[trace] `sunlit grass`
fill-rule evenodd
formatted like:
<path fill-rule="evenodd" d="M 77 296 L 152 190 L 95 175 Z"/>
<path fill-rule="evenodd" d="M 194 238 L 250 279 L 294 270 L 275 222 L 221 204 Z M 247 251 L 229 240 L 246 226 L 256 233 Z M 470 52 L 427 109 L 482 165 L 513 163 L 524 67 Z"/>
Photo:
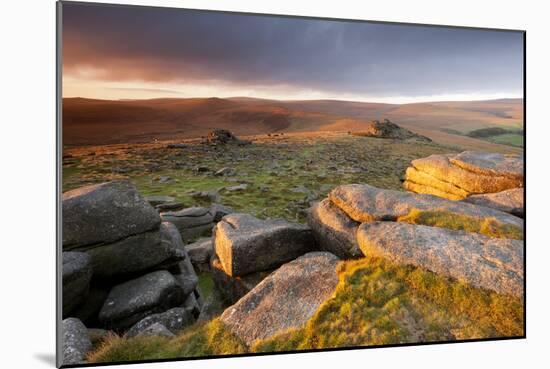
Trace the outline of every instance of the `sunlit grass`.
<path fill-rule="evenodd" d="M 107 362 L 118 362 L 140 360 L 145 360 L 220 355 L 244 353 L 247 349 L 243 342 L 229 332 L 217 318 L 207 323 L 198 323 L 191 327 L 175 338 L 156 337 L 152 336 L 128 338 L 114 335 L 107 339 L 99 349 L 91 353 L 88 357 L 88 361 L 92 363 Z"/>
<path fill-rule="evenodd" d="M 503 224 L 492 218 L 486 218 L 482 219 L 441 211 L 426 211 L 414 209 L 405 216 L 398 218 L 398 221 L 407 222 L 413 224 L 419 224 L 455 230 L 460 230 L 478 233 L 491 237 L 523 240 L 523 229 L 507 224 Z"/>
<path fill-rule="evenodd" d="M 266 352 L 422 342 L 519 336 L 524 335 L 523 306 L 521 299 L 476 288 L 435 274 L 426 270 L 409 266 L 400 266 L 378 258 L 365 258 L 360 260 L 340 262 L 338 271 L 340 281 L 332 298 L 325 302 L 304 326 L 286 331 L 247 347 L 217 319 L 192 326 L 174 339 L 156 338 L 135 338 L 131 339 L 112 337 L 88 358 L 92 362 L 103 362 L 232 354 L 248 352 Z"/>
<path fill-rule="evenodd" d="M 523 335 L 523 306 L 521 300 L 474 288 L 419 268 L 398 266 L 380 259 L 367 258 L 359 260 L 343 262 L 340 267 L 340 281 L 333 299 L 327 301 L 303 328 L 281 333 L 273 338 L 258 343 L 253 347 L 253 351 L 272 351 L 337 347 L 362 346 L 494 337 L 519 336 Z"/>

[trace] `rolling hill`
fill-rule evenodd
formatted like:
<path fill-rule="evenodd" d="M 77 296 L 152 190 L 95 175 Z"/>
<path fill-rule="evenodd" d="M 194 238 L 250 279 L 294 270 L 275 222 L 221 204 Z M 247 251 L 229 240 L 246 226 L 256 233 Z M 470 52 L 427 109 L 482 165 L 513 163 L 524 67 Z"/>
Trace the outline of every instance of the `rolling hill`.
<path fill-rule="evenodd" d="M 508 129 L 523 129 L 523 99 L 507 99 L 484 101 L 446 102 L 436 102 L 405 104 L 391 104 L 329 100 L 284 101 L 236 97 L 223 99 L 219 98 L 161 99 L 141 100 L 103 100 L 79 98 L 63 98 L 63 140 L 65 145 L 72 146 L 123 143 L 148 142 L 155 140 L 174 140 L 199 137 L 216 128 L 228 129 L 239 135 L 254 135 L 281 132 L 297 132 L 346 131 L 359 130 L 371 120 L 387 118 L 408 129 L 431 138 L 437 142 L 462 146 L 466 148 L 494 149 L 501 145 L 466 136 L 471 131 L 482 128 L 501 127 Z"/>

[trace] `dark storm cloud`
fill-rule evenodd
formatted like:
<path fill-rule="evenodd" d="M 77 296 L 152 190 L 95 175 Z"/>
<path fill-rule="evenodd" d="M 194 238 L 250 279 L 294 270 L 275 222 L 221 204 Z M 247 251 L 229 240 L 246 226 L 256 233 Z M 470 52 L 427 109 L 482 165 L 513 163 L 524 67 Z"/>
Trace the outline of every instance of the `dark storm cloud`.
<path fill-rule="evenodd" d="M 287 85 L 314 90 L 383 96 L 396 95 L 421 95 L 478 92 L 522 92 L 523 40 L 521 33 L 318 20 L 215 13 L 157 8 L 98 6 L 65 3 L 63 10 L 64 73 L 77 74 L 92 67 L 98 73 L 95 77 L 107 80 L 139 80 L 159 82 L 196 82 L 213 83 L 219 81 L 240 86 L 255 85 Z"/>

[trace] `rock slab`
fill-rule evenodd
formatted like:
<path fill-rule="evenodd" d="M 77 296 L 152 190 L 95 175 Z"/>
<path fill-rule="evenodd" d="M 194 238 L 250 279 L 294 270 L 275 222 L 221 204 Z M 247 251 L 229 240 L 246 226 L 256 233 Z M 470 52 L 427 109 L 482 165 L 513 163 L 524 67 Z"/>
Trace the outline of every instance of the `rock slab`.
<path fill-rule="evenodd" d="M 193 267 L 199 271 L 204 272 L 210 270 L 209 263 L 211 258 L 213 254 L 213 242 L 211 238 L 203 238 L 205 239 L 200 239 L 195 242 L 191 244 L 186 245 L 185 248 L 193 265 Z"/>
<path fill-rule="evenodd" d="M 191 262 L 188 257 L 182 261 L 178 265 L 170 269 L 173 275 L 176 280 L 180 285 L 183 291 L 184 295 L 188 295 L 194 290 L 195 290 L 198 284 L 198 277 L 195 272 Z"/>
<path fill-rule="evenodd" d="M 216 226 L 214 230 L 214 243 L 215 251 L 220 260 L 226 274 L 230 276 L 238 276 L 274 268 L 314 249 L 315 243 L 310 227 L 280 219 L 270 220 L 261 220 L 248 214 L 231 214 L 224 217 Z"/>
<path fill-rule="evenodd" d="M 129 329 L 124 335 L 129 338 L 140 335 L 155 324 L 160 324 L 173 334 L 172 335 L 176 334 L 184 328 L 192 324 L 195 320 L 190 310 L 181 307 L 177 307 L 166 311 L 166 312 L 150 315 L 141 320 Z"/>
<path fill-rule="evenodd" d="M 79 319 L 88 327 L 99 327 L 100 323 L 98 321 L 98 315 L 108 295 L 110 288 L 103 286 L 91 286 L 88 294 L 84 301 L 73 311 L 68 315 Z"/>
<path fill-rule="evenodd" d="M 449 158 L 450 162 L 455 165 L 470 171 L 473 172 L 485 175 L 501 176 L 516 179 L 523 181 L 524 175 L 524 158 L 520 155 L 506 155 L 498 153 L 482 152 L 470 151 L 466 151 Z"/>
<path fill-rule="evenodd" d="M 62 252 L 62 287 L 63 309 L 63 316 L 66 317 L 85 300 L 88 294 L 92 275 L 92 270 L 90 258 L 86 253 L 78 252 Z"/>
<path fill-rule="evenodd" d="M 325 199 L 320 202 L 314 204 L 309 211 L 308 216 L 308 224 L 311 228 L 315 239 L 320 249 L 321 250 L 330 252 L 342 259 L 346 259 L 355 258 L 363 256 L 356 239 L 356 234 L 359 223 L 351 219 L 340 209 L 328 199 Z"/>
<path fill-rule="evenodd" d="M 406 179 L 404 183 L 404 188 L 412 192 L 433 195 L 451 200 L 460 200 L 466 198 L 469 194 L 469 192 L 453 184 L 437 178 L 429 174 L 419 170 L 411 166 L 407 168 L 405 173 Z"/>
<path fill-rule="evenodd" d="M 160 215 L 163 221 L 170 222 L 176 226 L 185 242 L 188 242 L 211 229 L 214 225 L 215 214 L 213 214 L 209 209 L 201 207 L 191 207 L 178 211 L 161 213 Z"/>
<path fill-rule="evenodd" d="M 62 325 L 62 335 L 63 357 L 62 361 L 63 365 L 72 365 L 85 363 L 86 355 L 92 350 L 92 344 L 89 337 L 87 329 L 81 321 L 75 318 L 68 318 L 63 320 Z"/>
<path fill-rule="evenodd" d="M 64 193 L 62 199 L 63 249 L 86 245 L 101 243 L 110 243 L 132 235 L 138 234 L 152 230 L 159 226 L 160 220 L 158 213 L 138 192 L 134 186 L 128 181 L 114 181 L 79 188 Z"/>
<path fill-rule="evenodd" d="M 523 229 L 523 219 L 494 209 L 456 201 L 449 200 L 429 195 L 381 189 L 365 184 L 351 184 L 338 186 L 329 193 L 329 199 L 350 217 L 357 222 L 386 221 L 395 221 L 407 215 L 414 209 L 421 211 L 435 211 L 475 218 L 481 220 L 490 218 L 502 225 L 510 225 Z"/>
<path fill-rule="evenodd" d="M 231 304 L 236 302 L 250 291 L 272 272 L 272 270 L 263 271 L 251 273 L 243 276 L 230 276 L 226 274 L 218 257 L 214 255 L 211 260 L 210 270 L 215 284 L 224 299 Z"/>
<path fill-rule="evenodd" d="M 431 194 L 453 200 L 460 200 L 475 194 L 495 193 L 514 188 L 520 188 L 524 186 L 524 156 L 472 151 L 466 151 L 458 154 L 432 155 L 425 158 L 413 160 L 406 172 L 406 179 L 403 186 L 407 189 L 414 192 Z"/>
<path fill-rule="evenodd" d="M 145 275 L 136 279 L 120 284 L 112 288 L 99 314 L 99 320 L 106 327 L 119 330 L 128 328 L 147 316 L 153 314 L 165 311 L 171 308 L 182 304 L 185 298 L 182 287 L 174 277 L 167 271 L 157 271 Z"/>
<path fill-rule="evenodd" d="M 282 266 L 266 278 L 235 304 L 225 310 L 220 319 L 230 330 L 248 345 L 252 345 L 256 340 L 265 339 L 285 330 L 300 327 L 315 314 L 320 305 L 332 296 L 338 283 L 338 277 L 336 269 L 339 258 L 327 252 L 310 252 Z"/>
<path fill-rule="evenodd" d="M 524 188 L 516 188 L 495 193 L 474 195 L 470 196 L 462 201 L 464 201 L 473 204 L 492 208 L 515 215 L 519 217 L 524 217 L 525 210 L 524 209 Z"/>
<path fill-rule="evenodd" d="M 151 336 L 162 337 L 171 338 L 176 336 L 162 324 L 157 322 L 148 326 L 135 335 L 135 337 L 140 337 Z"/>
<path fill-rule="evenodd" d="M 397 222 L 373 222 L 363 224 L 358 228 L 357 237 L 359 245 L 365 255 L 382 257 L 399 264 L 408 264 L 427 269 L 435 273 L 454 278 L 477 287 L 495 291 L 499 293 L 515 296 L 523 296 L 523 259 L 523 241 L 487 237 L 479 234 L 433 227 Z"/>
<path fill-rule="evenodd" d="M 163 248 L 161 241 L 161 235 L 159 230 L 155 230 L 131 236 L 110 244 L 103 244 L 85 249 L 78 249 L 85 251 L 91 258 L 95 278 L 102 279 L 108 279 L 115 276 L 125 275 L 145 270 L 159 264 L 172 256 L 167 250 Z"/>

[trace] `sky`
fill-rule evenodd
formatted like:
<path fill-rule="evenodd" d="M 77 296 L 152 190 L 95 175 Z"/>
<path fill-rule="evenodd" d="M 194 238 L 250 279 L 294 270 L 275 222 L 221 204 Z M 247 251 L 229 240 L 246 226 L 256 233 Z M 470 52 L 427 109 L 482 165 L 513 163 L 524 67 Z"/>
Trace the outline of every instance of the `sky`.
<path fill-rule="evenodd" d="M 287 100 L 304 99 L 329 99 L 399 103 L 452 100 L 480 100 L 498 98 L 523 97 L 523 36 L 520 32 L 497 31 L 326 20 L 219 13 L 178 9 L 97 5 L 64 3 L 62 12 L 63 30 L 63 96 L 108 99 L 138 99 L 168 97 L 230 97 L 241 96 Z"/>

